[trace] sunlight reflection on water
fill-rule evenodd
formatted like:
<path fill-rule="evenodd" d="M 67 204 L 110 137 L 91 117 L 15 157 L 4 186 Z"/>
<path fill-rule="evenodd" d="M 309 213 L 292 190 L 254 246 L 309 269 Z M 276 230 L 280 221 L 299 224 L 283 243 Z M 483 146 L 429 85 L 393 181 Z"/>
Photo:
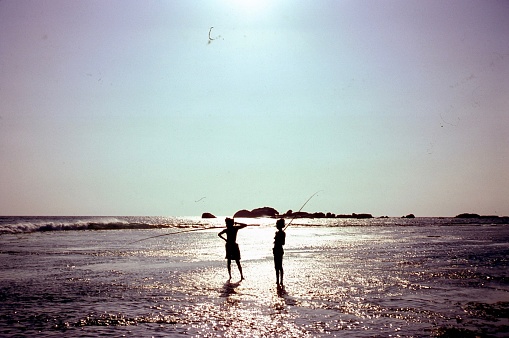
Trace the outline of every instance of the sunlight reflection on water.
<path fill-rule="evenodd" d="M 286 286 L 280 289 L 274 284 L 275 276 L 271 261 L 272 255 L 266 239 L 273 236 L 274 228 L 255 228 L 243 231 L 239 236 L 245 274 L 248 278 L 241 282 L 225 282 L 226 272 L 220 263 L 216 268 L 202 270 L 182 283 L 188 287 L 188 296 L 199 298 L 203 291 L 203 285 L 222 285 L 221 287 L 208 289 L 210 298 L 208 302 L 201 302 L 187 309 L 183 317 L 188 317 L 197 333 L 206 335 L 210 330 L 223 332 L 225 336 L 285 334 L 291 336 L 309 336 L 353 330 L 396 334 L 411 324 L 418 333 L 430 322 L 455 320 L 454 316 L 442 314 L 444 304 L 435 306 L 436 300 L 421 293 L 431 287 L 418 281 L 427 274 L 420 270 L 427 261 L 420 258 L 424 248 L 400 251 L 406 240 L 389 235 L 385 238 L 379 234 L 357 233 L 351 229 L 336 230 L 332 233 L 316 228 L 298 228 L 287 241 L 285 260 Z M 204 249 L 196 250 L 196 254 L 201 260 L 211 254 Z M 385 244 L 374 253 L 372 248 L 381 242 Z M 214 252 L 222 256 L 222 248 Z M 323 254 L 328 255 L 327 259 L 320 258 Z M 232 266 L 235 277 L 236 268 Z"/>
<path fill-rule="evenodd" d="M 430 336 L 451 327 L 472 330 L 482 326 L 483 331 L 495 335 L 506 319 L 499 317 L 507 312 L 508 292 L 506 271 L 507 263 L 507 247 L 499 232 L 505 228 L 495 229 L 481 237 L 476 229 L 440 229 L 360 227 L 290 227 L 287 231 L 284 261 L 285 287 L 276 287 L 271 248 L 275 231 L 272 223 L 240 230 L 238 236 L 245 279 L 240 281 L 236 265 L 232 266 L 233 278 L 229 283 L 224 256 L 224 242 L 217 237 L 218 229 L 162 237 L 128 246 L 123 243 L 165 232 L 161 230 L 147 231 L 57 233 L 17 240 L 3 255 L 11 259 L 2 262 L 5 273 L 0 277 L 3 306 L 2 323 L 24 323 L 26 335 L 41 330 L 57 335 L 65 333 L 82 333 L 89 336 L 130 334 L 140 336 L 201 336 L 205 337 L 272 336 L 312 337 L 348 334 L 353 337 L 401 335 L 406 336 Z M 16 329 L 0 329 L 0 336 L 16 336 Z M 98 250 L 98 239 L 105 246 Z M 126 236 L 119 244 L 119 235 Z M 29 245 L 34 240 L 38 247 Z"/>

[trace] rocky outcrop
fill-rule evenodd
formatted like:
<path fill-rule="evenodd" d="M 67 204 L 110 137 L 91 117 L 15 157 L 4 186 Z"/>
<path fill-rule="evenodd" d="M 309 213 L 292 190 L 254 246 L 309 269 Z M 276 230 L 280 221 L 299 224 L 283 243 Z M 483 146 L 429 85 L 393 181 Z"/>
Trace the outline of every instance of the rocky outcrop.
<path fill-rule="evenodd" d="M 317 212 L 312 213 L 304 212 L 293 212 L 292 210 L 288 210 L 285 214 L 279 216 L 281 217 L 288 218 L 351 218 L 360 219 L 373 218 L 372 214 L 364 213 L 359 213 L 361 214 L 354 213 L 347 215 L 339 214 L 337 215 L 333 213 L 327 212 L 329 213 Z"/>
<path fill-rule="evenodd" d="M 463 213 L 456 216 L 454 217 L 457 218 L 497 218 L 500 216 L 492 215 L 481 215 L 473 213 Z"/>
<path fill-rule="evenodd" d="M 289 210 L 283 214 L 279 214 L 277 210 L 271 207 L 264 207 L 258 208 L 251 210 L 242 209 L 236 212 L 233 217 L 236 218 L 261 218 L 265 217 L 270 218 L 342 218 L 365 219 L 373 218 L 372 214 L 367 213 L 337 214 L 329 212 L 326 213 L 322 212 L 308 212 L 300 211 L 294 212 Z M 493 215 L 481 215 L 473 213 L 463 213 L 454 217 L 458 218 L 499 218 L 499 216 Z M 217 218 L 212 214 L 207 212 L 202 214 L 202 218 Z M 414 214 L 409 214 L 401 217 L 404 218 L 412 219 L 416 217 Z M 378 218 L 390 218 L 387 216 L 382 216 Z"/>
<path fill-rule="evenodd" d="M 482 217 L 478 214 L 470 213 L 464 213 L 460 214 L 454 217 L 457 218 L 478 218 Z"/>
<path fill-rule="evenodd" d="M 364 219 L 373 218 L 372 214 L 366 213 L 353 213 L 348 215 L 336 214 L 328 212 L 327 213 L 321 212 L 315 212 L 311 213 L 302 211 L 294 212 L 290 210 L 283 214 L 279 214 L 277 210 L 271 207 L 263 207 L 251 210 L 243 209 L 236 212 L 233 216 L 235 218 L 260 218 L 264 217 L 273 218 L 336 218 L 345 218 Z"/>
<path fill-rule="evenodd" d="M 203 213 L 201 217 L 204 218 L 216 218 L 216 216 L 210 213 L 206 212 L 204 213 Z"/>
<path fill-rule="evenodd" d="M 257 208 L 250 211 L 245 209 L 237 211 L 234 215 L 233 217 L 236 218 L 253 218 L 270 217 L 274 218 L 279 216 L 279 212 L 275 209 L 270 207 L 263 207 L 261 208 Z"/>
<path fill-rule="evenodd" d="M 253 217 L 251 211 L 244 209 L 236 212 L 233 217 L 236 218 L 249 218 Z"/>
<path fill-rule="evenodd" d="M 337 215 L 336 218 L 349 218 L 362 219 L 373 218 L 372 214 L 364 213 L 356 214 L 358 213 L 353 213 L 350 215 L 346 215 L 340 214 L 342 215 Z"/>

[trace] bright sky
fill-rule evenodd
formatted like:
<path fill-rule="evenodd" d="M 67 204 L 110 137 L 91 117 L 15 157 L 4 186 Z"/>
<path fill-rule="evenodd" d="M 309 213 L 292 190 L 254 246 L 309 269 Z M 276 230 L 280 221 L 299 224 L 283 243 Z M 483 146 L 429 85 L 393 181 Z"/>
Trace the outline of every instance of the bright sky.
<path fill-rule="evenodd" d="M 238 210 L 270 205 L 282 212 L 299 209 L 314 192 L 321 190 L 303 210 L 381 215 L 452 216 L 464 212 L 509 216 L 509 1 L 486 0 L 288 1 L 262 0 L 173 1 L 93 0 L 2 0 L 0 8 L 0 215 L 147 215 L 180 216 L 202 214 L 231 215 Z"/>

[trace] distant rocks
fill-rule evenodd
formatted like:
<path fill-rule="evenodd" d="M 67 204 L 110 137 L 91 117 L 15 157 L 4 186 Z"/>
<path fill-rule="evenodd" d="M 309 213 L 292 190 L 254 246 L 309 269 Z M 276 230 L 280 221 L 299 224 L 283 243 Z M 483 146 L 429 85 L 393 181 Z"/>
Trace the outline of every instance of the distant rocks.
<path fill-rule="evenodd" d="M 294 212 L 291 210 L 286 211 L 285 213 L 281 214 L 274 208 L 266 206 L 260 208 L 256 208 L 252 210 L 243 209 L 236 212 L 233 216 L 235 218 L 309 218 L 339 218 L 362 219 L 367 219 L 374 218 L 371 213 L 336 214 L 329 212 L 326 213 L 322 212 L 308 212 L 300 211 Z M 499 216 L 493 215 L 481 215 L 474 213 L 463 213 L 454 217 L 457 218 L 463 218 L 467 219 L 478 218 L 499 218 Z M 210 212 L 204 212 L 201 217 L 204 218 L 218 218 Z M 400 218 L 413 219 L 417 217 L 411 213 Z M 381 216 L 378 218 L 390 218 L 387 216 Z"/>
<path fill-rule="evenodd" d="M 305 212 L 293 212 L 292 210 L 288 210 L 285 214 L 280 215 L 281 217 L 286 218 L 351 218 L 360 219 L 369 218 L 373 218 L 372 214 L 362 213 L 358 214 L 354 213 L 348 215 L 344 214 L 339 214 L 337 215 L 333 213 L 327 212 L 328 213 L 318 212 L 311 213 Z"/>
<path fill-rule="evenodd" d="M 278 217 L 279 213 L 276 209 L 269 207 L 260 207 L 262 208 L 257 208 L 250 211 L 248 210 L 243 209 L 236 212 L 233 217 L 236 218 L 256 218 L 267 217 L 271 217 L 273 218 Z"/>
<path fill-rule="evenodd" d="M 345 217 L 348 218 L 353 218 L 362 219 L 373 218 L 373 216 L 371 214 L 363 213 L 360 214 L 352 213 L 350 217 Z M 338 216 L 335 217 L 338 218 Z M 344 215 L 339 215 L 342 216 Z"/>
<path fill-rule="evenodd" d="M 260 208 L 257 208 L 250 211 L 245 209 L 237 211 L 233 217 L 236 218 L 259 218 L 263 217 L 276 218 L 280 217 L 283 218 L 357 218 L 355 219 L 373 218 L 372 214 L 363 213 L 359 214 L 353 213 L 349 215 L 338 215 L 329 212 L 325 213 L 321 212 L 313 212 L 313 213 L 298 211 L 300 212 L 294 212 L 290 210 L 283 214 L 281 214 L 275 209 L 271 207 L 264 207 Z"/>
<path fill-rule="evenodd" d="M 204 218 L 208 218 L 208 219 L 212 218 L 216 218 L 216 216 L 210 213 L 206 212 L 204 213 L 203 213 L 201 217 Z"/>
<path fill-rule="evenodd" d="M 482 217 L 478 214 L 470 213 L 464 213 L 460 214 L 454 217 L 457 218 L 478 218 Z"/>
<path fill-rule="evenodd" d="M 233 217 L 236 218 L 249 218 L 253 217 L 251 211 L 244 209 L 236 212 Z"/>
<path fill-rule="evenodd" d="M 497 218 L 500 216 L 492 215 L 483 215 L 483 216 L 478 214 L 472 213 L 463 213 L 456 216 L 454 217 L 457 218 Z"/>

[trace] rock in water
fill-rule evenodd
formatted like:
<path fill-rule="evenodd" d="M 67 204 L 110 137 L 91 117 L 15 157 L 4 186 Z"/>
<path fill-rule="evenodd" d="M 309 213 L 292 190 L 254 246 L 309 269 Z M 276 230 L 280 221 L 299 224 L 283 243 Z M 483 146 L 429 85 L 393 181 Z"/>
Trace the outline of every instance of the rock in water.
<path fill-rule="evenodd" d="M 201 217 L 204 218 L 216 218 L 216 216 L 210 213 L 206 212 L 204 213 L 203 213 Z"/>

